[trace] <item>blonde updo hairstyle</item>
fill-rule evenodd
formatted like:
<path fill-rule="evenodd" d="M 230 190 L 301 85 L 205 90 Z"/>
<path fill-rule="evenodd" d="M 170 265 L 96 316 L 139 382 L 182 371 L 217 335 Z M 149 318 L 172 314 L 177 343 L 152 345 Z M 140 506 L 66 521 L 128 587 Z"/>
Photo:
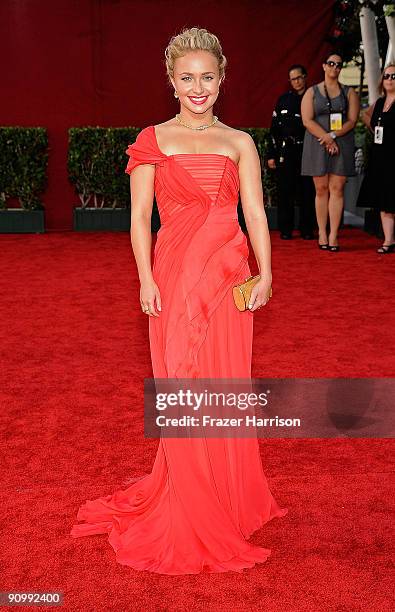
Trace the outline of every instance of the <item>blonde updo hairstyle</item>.
<path fill-rule="evenodd" d="M 184 29 L 181 33 L 172 37 L 165 51 L 165 64 L 169 85 L 173 86 L 170 77 L 174 78 L 174 68 L 176 59 L 185 56 L 189 51 L 203 50 L 212 53 L 218 61 L 219 77 L 221 83 L 225 77 L 225 68 L 227 64 L 227 58 L 223 55 L 221 45 L 217 36 L 209 32 L 203 28 L 193 27 L 188 29 Z"/>

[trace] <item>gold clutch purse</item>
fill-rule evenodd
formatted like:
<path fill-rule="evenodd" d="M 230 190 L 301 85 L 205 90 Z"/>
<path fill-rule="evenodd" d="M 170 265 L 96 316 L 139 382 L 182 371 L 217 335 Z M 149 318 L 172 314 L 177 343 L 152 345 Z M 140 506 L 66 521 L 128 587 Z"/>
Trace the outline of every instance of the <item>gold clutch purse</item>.
<path fill-rule="evenodd" d="M 260 279 L 260 274 L 255 276 L 251 276 L 241 283 L 233 287 L 233 296 L 235 304 L 239 311 L 243 311 L 247 310 L 252 290 L 255 285 Z M 269 298 L 272 297 L 272 289 L 270 289 Z"/>

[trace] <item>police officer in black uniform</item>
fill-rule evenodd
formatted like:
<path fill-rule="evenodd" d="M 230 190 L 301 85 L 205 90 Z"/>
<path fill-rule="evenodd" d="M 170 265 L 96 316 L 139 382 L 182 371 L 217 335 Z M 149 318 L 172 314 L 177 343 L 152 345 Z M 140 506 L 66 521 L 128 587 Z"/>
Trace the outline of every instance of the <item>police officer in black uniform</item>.
<path fill-rule="evenodd" d="M 294 228 L 294 204 L 299 197 L 300 207 L 299 229 L 303 239 L 313 239 L 316 226 L 315 205 L 315 193 L 314 184 L 310 176 L 301 176 L 301 163 L 305 128 L 301 118 L 301 101 L 306 89 L 306 70 L 302 65 L 294 64 L 288 69 L 289 79 L 292 89 L 279 97 L 273 113 L 270 134 L 268 152 L 268 167 L 277 170 L 278 180 L 278 225 L 282 239 L 291 239 Z"/>

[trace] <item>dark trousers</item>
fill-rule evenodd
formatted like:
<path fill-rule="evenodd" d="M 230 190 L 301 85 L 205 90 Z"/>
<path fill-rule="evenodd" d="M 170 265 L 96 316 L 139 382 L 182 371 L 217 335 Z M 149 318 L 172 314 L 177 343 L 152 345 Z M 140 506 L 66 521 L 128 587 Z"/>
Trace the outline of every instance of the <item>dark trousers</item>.
<path fill-rule="evenodd" d="M 315 208 L 315 190 L 312 177 L 308 176 L 301 176 L 301 146 L 295 145 L 284 152 L 284 162 L 277 164 L 278 192 L 278 227 L 281 233 L 288 234 L 292 234 L 294 227 L 294 207 L 296 203 L 300 206 L 299 224 L 299 229 L 302 235 L 311 234 L 317 227 Z"/>

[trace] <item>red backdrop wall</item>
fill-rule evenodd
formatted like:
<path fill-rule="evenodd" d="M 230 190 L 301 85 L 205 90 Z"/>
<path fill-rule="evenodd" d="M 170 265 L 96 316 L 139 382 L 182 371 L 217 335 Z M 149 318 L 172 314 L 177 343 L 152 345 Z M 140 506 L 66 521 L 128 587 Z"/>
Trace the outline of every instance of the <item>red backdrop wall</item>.
<path fill-rule="evenodd" d="M 311 83 L 320 77 L 322 53 L 326 50 L 325 37 L 331 28 L 333 0 L 276 1 L 268 0 L 202 0 L 198 2 L 158 0 L 3 0 L 0 4 L 0 55 L 2 59 L 0 109 L 0 125 L 43 126 L 48 127 L 50 151 L 48 188 L 44 196 L 48 230 L 64 230 L 72 228 L 72 210 L 78 199 L 67 179 L 67 129 L 72 126 L 96 125 L 105 126 L 143 126 L 164 121 L 178 112 L 177 102 L 167 84 L 163 60 L 165 48 L 171 36 L 185 27 L 204 27 L 218 35 L 229 63 L 225 82 L 214 110 L 221 120 L 235 127 L 268 126 L 274 101 L 287 86 L 287 66 L 298 61 L 306 65 Z"/>

